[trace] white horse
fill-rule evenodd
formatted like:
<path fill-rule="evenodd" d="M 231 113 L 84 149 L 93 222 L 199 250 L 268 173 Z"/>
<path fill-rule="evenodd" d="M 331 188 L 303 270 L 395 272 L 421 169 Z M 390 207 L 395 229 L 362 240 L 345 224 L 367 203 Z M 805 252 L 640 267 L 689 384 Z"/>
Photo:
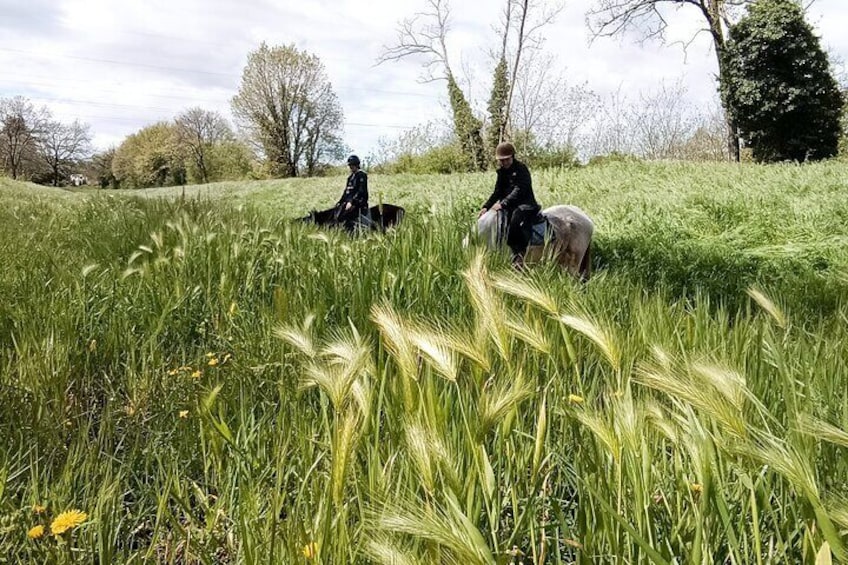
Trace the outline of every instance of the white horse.
<path fill-rule="evenodd" d="M 587 281 L 591 273 L 591 241 L 594 229 L 593 221 L 579 208 L 571 205 L 556 205 L 543 210 L 542 214 L 547 221 L 534 226 L 534 233 L 526 254 L 526 261 L 537 263 L 545 253 L 573 275 Z M 495 249 L 504 244 L 506 239 L 507 217 L 503 212 L 490 210 L 478 218 L 477 225 L 478 234 L 486 243 L 489 249 Z"/>

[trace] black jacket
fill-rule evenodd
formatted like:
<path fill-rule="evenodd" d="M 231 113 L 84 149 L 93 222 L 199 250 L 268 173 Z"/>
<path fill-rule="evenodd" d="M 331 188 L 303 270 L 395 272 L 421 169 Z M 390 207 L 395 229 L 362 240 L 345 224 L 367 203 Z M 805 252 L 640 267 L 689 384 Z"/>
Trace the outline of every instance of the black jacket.
<path fill-rule="evenodd" d="M 349 202 L 356 208 L 363 210 L 368 208 L 368 199 L 367 174 L 361 170 L 351 173 L 347 179 L 346 186 L 336 207 L 340 207 Z"/>
<path fill-rule="evenodd" d="M 508 168 L 497 169 L 497 178 L 494 191 L 482 208 L 490 209 L 499 200 L 504 210 L 511 212 L 519 206 L 527 205 L 539 208 L 533 192 L 530 173 L 526 165 L 514 158 L 512 165 Z"/>

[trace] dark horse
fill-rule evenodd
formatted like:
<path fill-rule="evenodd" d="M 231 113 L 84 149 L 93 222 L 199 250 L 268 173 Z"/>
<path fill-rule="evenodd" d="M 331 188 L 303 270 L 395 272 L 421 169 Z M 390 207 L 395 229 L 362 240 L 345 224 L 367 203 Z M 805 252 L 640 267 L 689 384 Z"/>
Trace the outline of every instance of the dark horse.
<path fill-rule="evenodd" d="M 361 215 L 358 220 L 356 227 L 374 230 L 384 231 L 389 228 L 399 225 L 405 214 L 405 209 L 401 207 L 390 204 L 382 204 L 370 207 L 368 215 Z M 338 221 L 338 209 L 335 207 L 326 210 L 318 211 L 313 211 L 307 216 L 300 218 L 300 221 L 313 224 L 320 226 L 335 227 L 343 227 L 343 223 Z"/>

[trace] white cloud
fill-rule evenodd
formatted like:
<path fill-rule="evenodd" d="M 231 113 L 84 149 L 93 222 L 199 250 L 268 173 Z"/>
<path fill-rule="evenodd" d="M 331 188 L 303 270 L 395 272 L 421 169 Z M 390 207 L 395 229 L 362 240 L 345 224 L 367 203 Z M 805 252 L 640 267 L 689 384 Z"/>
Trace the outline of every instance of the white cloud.
<path fill-rule="evenodd" d="M 446 116 L 444 82 L 420 83 L 421 67 L 413 60 L 374 66 L 383 46 L 394 42 L 397 22 L 424 8 L 423 0 L 306 0 L 282 3 L 269 0 L 63 0 L 0 0 L 0 93 L 2 97 L 22 95 L 49 107 L 57 118 L 68 121 L 78 119 L 91 124 L 97 146 L 103 148 L 155 121 L 171 119 L 185 108 L 197 105 L 229 115 L 229 100 L 236 92 L 247 54 L 264 40 L 272 45 L 293 43 L 321 57 L 344 107 L 347 123 L 344 140 L 360 155 L 374 151 L 379 136 L 394 136 L 403 128 Z M 631 37 L 590 41 L 584 17 L 591 0 L 570 0 L 554 24 L 544 29 L 546 49 L 556 54 L 570 81 L 583 82 L 601 95 L 620 89 L 633 93 L 653 88 L 660 82 L 682 80 L 695 100 L 711 99 L 714 90 L 715 58 L 705 33 L 696 38 L 685 53 L 679 45 L 640 44 Z M 493 27 L 499 19 L 500 3 L 454 0 L 449 50 L 453 65 L 470 88 L 477 108 L 485 105 L 490 72 L 489 45 L 498 46 Z M 821 35 L 825 48 L 842 61 L 848 60 L 848 36 L 841 32 L 848 24 L 848 4 L 843 0 L 817 0 L 809 10 L 809 20 Z M 669 42 L 690 40 L 700 24 L 696 10 L 681 9 L 670 14 Z"/>

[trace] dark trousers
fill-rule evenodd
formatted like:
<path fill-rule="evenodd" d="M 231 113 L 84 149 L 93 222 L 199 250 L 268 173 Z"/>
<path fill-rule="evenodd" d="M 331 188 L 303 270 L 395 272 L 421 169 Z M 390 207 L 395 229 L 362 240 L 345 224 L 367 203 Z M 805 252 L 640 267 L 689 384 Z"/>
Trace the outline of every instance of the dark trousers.
<path fill-rule="evenodd" d="M 509 219 L 509 226 L 507 234 L 507 244 L 514 255 L 519 255 L 523 256 L 527 249 L 531 237 L 532 227 L 537 218 L 541 208 L 537 206 L 522 205 L 513 210 Z"/>
<path fill-rule="evenodd" d="M 352 231 L 359 220 L 360 215 L 363 213 L 363 210 L 357 207 L 352 207 L 346 210 L 344 208 L 345 204 L 342 204 L 338 210 L 336 219 L 337 223 L 343 225 L 348 231 Z"/>

